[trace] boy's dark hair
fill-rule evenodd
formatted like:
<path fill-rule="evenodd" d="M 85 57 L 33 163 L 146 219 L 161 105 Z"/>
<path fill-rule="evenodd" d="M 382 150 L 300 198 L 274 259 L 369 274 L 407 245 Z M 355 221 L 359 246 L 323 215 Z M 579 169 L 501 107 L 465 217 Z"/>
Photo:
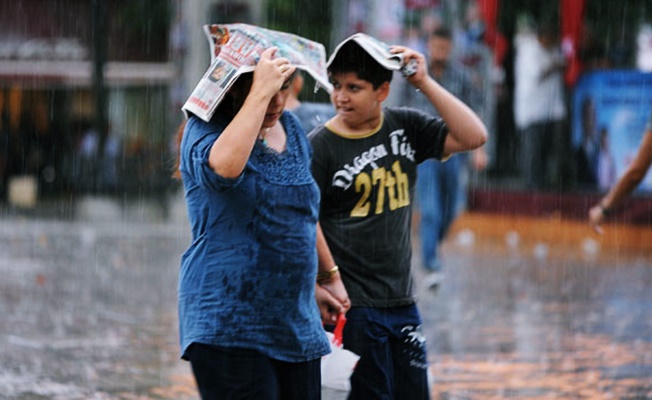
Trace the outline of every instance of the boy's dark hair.
<path fill-rule="evenodd" d="M 393 71 L 386 68 L 380 64 L 359 45 L 352 40 L 342 46 L 328 68 L 329 75 L 345 73 L 356 73 L 358 77 L 371 83 L 374 89 L 376 89 L 385 82 L 391 82 L 393 75 Z"/>

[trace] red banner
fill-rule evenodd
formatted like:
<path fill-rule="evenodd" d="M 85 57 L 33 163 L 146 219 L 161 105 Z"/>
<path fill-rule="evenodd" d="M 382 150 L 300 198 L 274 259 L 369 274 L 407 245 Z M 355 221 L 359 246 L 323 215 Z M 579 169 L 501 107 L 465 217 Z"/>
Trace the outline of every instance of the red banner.
<path fill-rule="evenodd" d="M 582 66 L 578 56 L 578 46 L 582 39 L 581 34 L 582 36 L 583 19 L 585 7 L 585 0 L 560 0 L 561 29 L 562 47 L 568 62 L 565 77 L 566 84 L 572 87 L 576 83 L 582 70 Z"/>
<path fill-rule="evenodd" d="M 496 65 L 501 65 L 506 54 L 507 53 L 508 45 L 506 40 L 500 33 L 497 26 L 499 5 L 499 0 L 478 0 L 477 4 L 480 9 L 486 25 L 486 28 L 484 38 L 485 43 L 494 51 L 494 61 Z"/>
<path fill-rule="evenodd" d="M 439 6 L 440 2 L 439 0 L 405 0 L 405 5 L 406 9 L 421 9 L 435 7 Z"/>

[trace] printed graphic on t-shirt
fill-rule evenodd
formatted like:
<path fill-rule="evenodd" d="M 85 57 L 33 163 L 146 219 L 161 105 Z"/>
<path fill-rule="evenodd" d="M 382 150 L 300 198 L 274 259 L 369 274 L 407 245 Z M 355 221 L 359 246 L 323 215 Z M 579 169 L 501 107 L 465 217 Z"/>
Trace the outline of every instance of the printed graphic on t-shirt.
<path fill-rule="evenodd" d="M 354 189 L 359 196 L 350 213 L 350 217 L 365 217 L 373 213 L 377 215 L 384 213 L 386 203 L 389 212 L 410 205 L 409 178 L 401 167 L 400 159 L 407 159 L 410 163 L 414 163 L 414 151 L 407 138 L 403 129 L 392 131 L 389 136 L 390 140 L 389 148 L 383 143 L 373 146 L 354 157 L 350 163 L 346 163 L 342 168 L 333 174 L 332 186 L 345 190 Z M 389 161 L 396 159 L 388 169 L 381 162 L 389 156 Z M 365 167 L 372 167 L 370 172 Z"/>

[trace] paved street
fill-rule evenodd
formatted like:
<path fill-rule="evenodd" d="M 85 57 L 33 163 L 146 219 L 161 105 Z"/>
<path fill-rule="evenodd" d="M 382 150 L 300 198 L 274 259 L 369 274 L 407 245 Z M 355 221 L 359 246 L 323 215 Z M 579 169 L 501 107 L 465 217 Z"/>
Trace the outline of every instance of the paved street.
<path fill-rule="evenodd" d="M 443 248 L 447 279 L 438 290 L 418 287 L 431 364 L 434 399 L 652 399 L 652 253 L 640 251 L 599 250 L 589 242 L 581 249 L 553 243 L 528 244 L 512 233 L 503 240 L 481 241 L 469 227 L 457 230 Z M 0 399 L 122 399 L 161 399 L 194 400 L 198 399 L 188 365 L 178 359 L 176 316 L 176 286 L 179 256 L 187 245 L 188 235 L 182 209 L 173 207 L 168 219 L 159 219 L 146 203 L 125 211 L 105 203 L 94 203 L 92 209 L 105 208 L 105 218 L 92 217 L 92 212 L 63 220 L 10 213 L 0 214 Z M 325 400 L 344 398 L 341 393 L 327 392 Z M 415 276 L 424 276 L 416 264 Z"/>
<path fill-rule="evenodd" d="M 519 249 L 500 243 L 470 245 L 458 236 L 446 246 L 448 278 L 436 293 L 422 291 L 421 308 L 424 316 L 434 384 L 433 399 L 652 399 L 652 257 L 638 254 L 586 254 L 584 249 L 565 248 L 559 245 L 537 244 Z"/>
<path fill-rule="evenodd" d="M 66 222 L 16 219 L 0 220 L 0 360 L 0 399 L 196 399 L 186 364 L 178 361 L 176 322 L 176 285 L 179 256 L 187 242 L 184 226 L 175 224 L 116 222 Z"/>

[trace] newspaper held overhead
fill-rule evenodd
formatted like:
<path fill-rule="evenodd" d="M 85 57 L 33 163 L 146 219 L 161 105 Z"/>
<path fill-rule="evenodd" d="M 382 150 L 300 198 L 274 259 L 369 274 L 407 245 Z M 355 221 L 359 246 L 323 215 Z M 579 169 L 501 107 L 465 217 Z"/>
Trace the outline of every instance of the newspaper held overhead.
<path fill-rule="evenodd" d="M 389 50 L 389 45 L 369 35 L 362 33 L 356 33 L 338 44 L 328 60 L 327 65 L 328 67 L 332 63 L 341 48 L 347 43 L 354 41 L 379 63 L 384 67 L 390 70 L 397 70 L 401 69 L 403 62 L 403 58 L 401 54 L 392 54 Z"/>
<path fill-rule="evenodd" d="M 369 35 L 362 33 L 356 33 L 343 41 L 335 48 L 326 65 L 330 66 L 341 48 L 346 44 L 352 41 L 356 43 L 361 47 L 380 64 L 385 68 L 389 70 L 400 70 L 403 76 L 407 78 L 413 75 L 417 72 L 417 61 L 413 59 L 406 63 L 402 54 L 394 54 L 390 52 L 390 46 L 387 44 Z"/>
<path fill-rule="evenodd" d="M 240 75 L 254 70 L 261 53 L 266 49 L 274 46 L 278 47 L 278 56 L 287 58 L 294 66 L 309 73 L 315 80 L 318 88 L 323 87 L 330 92 L 332 88 L 327 76 L 326 67 L 326 53 L 323 45 L 296 35 L 267 29 L 247 24 L 238 23 L 234 24 L 212 24 L 202 26 L 210 45 L 211 64 L 206 72 L 192 92 L 182 108 L 186 116 L 189 111 L 205 121 L 209 121 L 225 94 Z"/>

